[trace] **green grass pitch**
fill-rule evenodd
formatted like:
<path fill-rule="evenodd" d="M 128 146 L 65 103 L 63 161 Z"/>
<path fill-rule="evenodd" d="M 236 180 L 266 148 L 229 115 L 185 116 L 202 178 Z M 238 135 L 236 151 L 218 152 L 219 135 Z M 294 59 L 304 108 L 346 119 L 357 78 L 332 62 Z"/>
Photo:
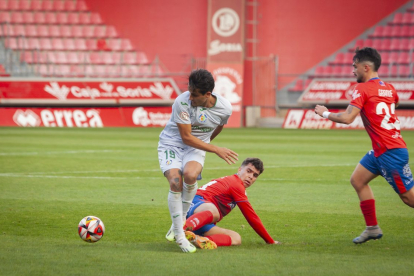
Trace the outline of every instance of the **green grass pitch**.
<path fill-rule="evenodd" d="M 208 152 L 200 186 L 214 178 L 235 173 L 242 160 L 248 157 L 259 157 L 264 161 L 265 171 L 247 192 L 253 206 L 273 238 L 284 243 L 280 245 L 268 245 L 253 231 L 237 208 L 218 225 L 240 232 L 243 244 L 238 247 L 222 247 L 215 250 L 199 250 L 194 254 L 185 254 L 173 243 L 166 242 L 164 236 L 171 224 L 167 205 L 168 185 L 159 169 L 157 151 L 159 128 L 52 129 L 48 128 L 0 128 L 0 275 L 287 275 L 412 275 L 414 270 L 414 210 L 403 204 L 385 180 L 379 177 L 371 183 L 376 198 L 378 219 L 385 236 L 380 240 L 356 246 L 351 242 L 365 227 L 357 196 L 349 182 L 350 175 L 360 159 L 372 146 L 365 131 L 336 130 L 226 129 L 212 143 L 230 148 L 239 154 L 239 163 L 230 166 L 213 154 Z M 78 222 L 87 215 L 99 216 L 105 224 L 106 233 L 99 243 L 89 244 L 81 240 L 77 233 Z M 408 146 L 411 157 L 414 158 L 414 132 L 404 131 L 403 135 Z"/>

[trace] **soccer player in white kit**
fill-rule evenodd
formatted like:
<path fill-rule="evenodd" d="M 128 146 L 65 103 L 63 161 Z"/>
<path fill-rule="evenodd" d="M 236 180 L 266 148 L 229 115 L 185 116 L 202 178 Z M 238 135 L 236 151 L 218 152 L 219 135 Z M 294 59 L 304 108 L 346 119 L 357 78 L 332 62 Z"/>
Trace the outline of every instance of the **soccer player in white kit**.
<path fill-rule="evenodd" d="M 168 197 L 169 210 L 172 221 L 172 225 L 166 236 L 167 240 L 175 240 L 183 252 L 193 253 L 197 250 L 185 237 L 183 226 L 185 218 L 198 187 L 197 178 L 201 173 L 204 163 L 206 151 L 215 153 L 229 164 L 233 164 L 238 160 L 237 153 L 229 149 L 209 144 L 213 139 L 220 133 L 227 122 L 232 112 L 232 108 L 230 102 L 221 96 L 213 93 L 214 85 L 214 78 L 208 70 L 198 69 L 190 72 L 188 90 L 177 97 L 172 107 L 172 115 L 166 126 L 159 136 L 158 155 L 160 167 L 168 181 L 170 186 Z"/>

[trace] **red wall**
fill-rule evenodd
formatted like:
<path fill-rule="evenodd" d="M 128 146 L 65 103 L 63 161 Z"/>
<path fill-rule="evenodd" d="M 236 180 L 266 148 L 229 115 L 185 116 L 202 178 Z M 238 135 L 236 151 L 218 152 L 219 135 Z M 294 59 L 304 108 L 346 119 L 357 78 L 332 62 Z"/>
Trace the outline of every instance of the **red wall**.
<path fill-rule="evenodd" d="M 288 74 L 300 74 L 306 71 L 353 39 L 407 2 L 409 0 L 366 0 L 362 2 L 358 0 L 337 0 L 333 1 L 319 0 L 258 0 L 258 18 L 260 22 L 257 28 L 259 42 L 257 55 L 261 56 L 276 55 L 280 57 L 279 68 L 279 89 L 294 78 L 282 76 Z M 178 72 L 184 69 L 191 56 L 198 57 L 206 57 L 207 6 L 208 0 L 170 0 L 86 0 L 91 10 L 100 12 L 105 22 L 116 26 L 121 36 L 130 38 L 134 46 L 145 52 L 151 61 L 157 54 L 171 72 Z M 249 92 L 245 89 L 246 100 L 245 104 L 249 104 Z"/>

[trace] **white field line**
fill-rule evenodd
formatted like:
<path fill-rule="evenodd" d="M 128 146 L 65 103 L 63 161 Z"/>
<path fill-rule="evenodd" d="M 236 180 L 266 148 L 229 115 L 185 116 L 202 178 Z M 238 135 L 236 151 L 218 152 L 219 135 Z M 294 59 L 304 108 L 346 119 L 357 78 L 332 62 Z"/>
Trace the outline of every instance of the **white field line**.
<path fill-rule="evenodd" d="M 9 152 L 11 153 L 0 152 L 0 156 L 22 156 L 37 155 L 41 155 L 46 154 L 44 155 L 63 154 L 69 154 L 88 153 L 98 153 L 117 152 L 121 152 L 125 150 L 76 150 L 78 151 L 74 150 L 72 151 L 63 151 L 43 152 Z"/>
<path fill-rule="evenodd" d="M 0 173 L 0 177 L 10 177 L 33 178 L 58 178 L 69 179 L 73 178 L 86 179 L 156 179 L 163 178 L 163 176 L 155 177 L 116 177 L 94 176 L 69 176 L 57 175 L 60 174 L 103 174 L 112 173 L 149 172 L 153 172 L 160 171 L 160 169 L 150 169 L 146 170 L 132 170 L 94 171 L 77 171 L 55 172 L 37 172 L 15 173 Z M 327 165 L 301 165 L 279 166 L 268 166 L 264 168 L 285 168 L 308 167 L 324 167 L 347 166 L 353 166 L 356 164 L 331 164 Z M 270 178 L 263 178 L 260 180 L 267 181 L 283 181 L 292 180 L 294 179 Z M 233 168 L 228 167 L 211 167 L 209 168 L 204 168 L 204 170 L 229 170 Z"/>

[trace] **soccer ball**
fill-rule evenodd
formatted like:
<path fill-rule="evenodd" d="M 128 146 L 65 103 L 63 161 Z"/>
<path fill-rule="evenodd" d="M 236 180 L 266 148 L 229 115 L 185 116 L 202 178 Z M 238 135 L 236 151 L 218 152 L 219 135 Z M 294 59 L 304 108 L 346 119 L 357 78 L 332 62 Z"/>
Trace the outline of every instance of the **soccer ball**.
<path fill-rule="evenodd" d="M 92 216 L 86 216 L 79 222 L 78 229 L 78 233 L 81 239 L 87 242 L 92 243 L 99 241 L 103 236 L 105 231 L 105 227 L 103 223 L 98 217 Z"/>

